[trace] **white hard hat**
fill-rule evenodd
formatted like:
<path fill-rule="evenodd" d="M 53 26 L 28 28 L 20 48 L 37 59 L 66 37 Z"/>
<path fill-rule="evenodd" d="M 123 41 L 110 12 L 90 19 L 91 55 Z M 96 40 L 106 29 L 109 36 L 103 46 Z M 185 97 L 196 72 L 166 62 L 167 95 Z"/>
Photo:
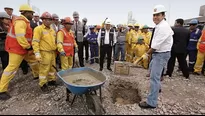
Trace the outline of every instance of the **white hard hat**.
<path fill-rule="evenodd" d="M 11 19 L 9 15 L 5 12 L 0 12 L 0 18 L 2 18 Z"/>
<path fill-rule="evenodd" d="M 156 5 L 154 8 L 153 14 L 158 14 L 159 13 L 166 12 L 166 10 L 164 6 L 162 5 Z"/>
<path fill-rule="evenodd" d="M 82 20 L 86 22 L 87 22 L 87 18 L 83 18 Z"/>
<path fill-rule="evenodd" d="M 39 14 L 38 13 L 34 13 L 33 17 L 34 16 L 38 16 L 39 18 Z"/>
<path fill-rule="evenodd" d="M 105 22 L 105 24 L 111 24 L 111 20 L 109 19 L 108 18 Z"/>

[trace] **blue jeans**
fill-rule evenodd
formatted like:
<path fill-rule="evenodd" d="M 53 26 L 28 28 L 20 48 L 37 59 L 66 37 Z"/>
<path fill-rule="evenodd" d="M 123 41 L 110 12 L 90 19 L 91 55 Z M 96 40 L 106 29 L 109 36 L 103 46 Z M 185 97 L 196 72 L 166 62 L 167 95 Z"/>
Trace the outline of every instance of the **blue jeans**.
<path fill-rule="evenodd" d="M 119 57 L 119 53 L 121 53 L 121 59 L 119 60 L 124 61 L 125 59 L 125 44 L 116 44 L 115 47 L 115 51 L 114 60 L 116 61 L 120 59 L 118 59 Z"/>
<path fill-rule="evenodd" d="M 157 103 L 159 90 L 161 88 L 160 77 L 161 79 L 161 75 L 163 68 L 167 65 L 169 58 L 170 60 L 171 54 L 170 52 L 164 52 L 162 53 L 153 53 L 152 55 L 152 59 L 150 65 L 150 72 L 151 70 L 150 79 L 150 84 L 151 90 L 148 96 L 147 100 L 147 104 L 148 104 L 153 107 L 157 107 Z"/>

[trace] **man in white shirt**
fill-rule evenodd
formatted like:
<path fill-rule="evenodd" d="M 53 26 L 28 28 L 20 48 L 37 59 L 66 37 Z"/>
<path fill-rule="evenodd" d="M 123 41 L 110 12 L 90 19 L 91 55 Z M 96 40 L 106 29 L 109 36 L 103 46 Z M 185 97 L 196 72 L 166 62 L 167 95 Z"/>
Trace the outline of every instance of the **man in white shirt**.
<path fill-rule="evenodd" d="M 166 9 L 165 8 L 163 5 L 158 5 L 156 6 L 155 6 L 153 14 L 153 20 L 156 25 L 155 27 L 155 31 L 153 37 L 153 38 L 151 41 L 151 48 L 148 50 L 149 51 L 142 56 L 143 59 L 147 59 L 149 55 L 153 54 L 152 55 L 152 59 L 149 67 L 151 72 L 150 79 L 150 85 L 151 89 L 148 97 L 146 102 L 144 101 L 139 104 L 140 107 L 143 108 L 155 108 L 157 107 L 157 103 L 159 91 L 161 86 L 160 80 L 162 71 L 165 66 L 166 66 L 171 55 L 171 53 L 170 53 L 173 43 L 173 37 L 172 37 L 174 33 L 171 28 L 169 24 L 164 20 L 165 16 Z"/>
<path fill-rule="evenodd" d="M 112 51 L 113 46 L 116 42 L 116 34 L 114 29 L 112 28 L 111 27 L 111 20 L 109 19 L 107 19 L 105 23 L 105 28 L 103 28 L 99 31 L 98 38 L 98 44 L 100 47 L 100 71 L 104 70 L 103 69 L 103 67 L 105 55 L 107 55 L 107 69 L 111 71 L 112 71 L 111 66 L 110 68 L 111 63 Z"/>

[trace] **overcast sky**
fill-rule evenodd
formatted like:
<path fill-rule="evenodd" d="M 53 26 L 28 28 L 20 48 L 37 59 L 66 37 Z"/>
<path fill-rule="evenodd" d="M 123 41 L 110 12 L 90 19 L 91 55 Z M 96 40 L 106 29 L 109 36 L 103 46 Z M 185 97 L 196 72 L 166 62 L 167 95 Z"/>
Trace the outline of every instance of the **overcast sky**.
<path fill-rule="evenodd" d="M 154 26 L 154 24 L 152 20 L 152 16 L 153 8 L 156 5 L 161 4 L 165 6 L 168 11 L 166 15 L 166 17 L 171 26 L 172 25 L 173 25 L 175 19 L 179 18 L 183 18 L 185 19 L 189 18 L 196 17 L 199 15 L 199 10 L 201 5 L 205 5 L 205 0 L 30 0 L 31 5 L 33 5 L 39 8 L 40 9 L 40 13 L 47 11 L 52 14 L 53 13 L 54 13 L 58 14 L 60 18 L 62 18 L 66 16 L 68 16 L 72 17 L 73 10 L 74 11 L 78 11 L 81 19 L 85 17 L 88 19 L 88 24 L 101 24 L 106 17 L 110 18 L 114 24 L 123 23 L 121 24 L 127 23 L 128 16 L 128 12 L 131 11 L 133 12 L 133 17 L 141 24 L 146 24 L 150 26 Z M 14 8 L 14 14 L 19 15 L 18 9 L 21 4 L 27 3 L 27 0 L 0 0 L 0 11 L 3 11 L 4 6 L 10 6 Z"/>

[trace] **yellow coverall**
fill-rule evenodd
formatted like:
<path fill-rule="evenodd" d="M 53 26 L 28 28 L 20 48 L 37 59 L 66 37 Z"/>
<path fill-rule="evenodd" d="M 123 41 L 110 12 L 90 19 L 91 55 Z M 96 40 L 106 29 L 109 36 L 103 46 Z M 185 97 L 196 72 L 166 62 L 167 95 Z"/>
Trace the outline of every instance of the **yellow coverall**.
<path fill-rule="evenodd" d="M 56 80 L 55 73 L 56 71 L 54 67 L 53 66 L 57 67 L 56 66 L 56 47 L 57 49 L 56 40 L 56 33 L 52 28 L 48 28 L 43 24 L 34 29 L 34 34 L 32 44 L 34 51 L 35 54 L 40 54 L 42 61 L 40 62 L 39 69 L 39 83 L 40 87 L 41 87 L 49 81 L 54 81 Z"/>
<path fill-rule="evenodd" d="M 144 31 L 141 35 L 143 36 L 144 40 L 144 42 L 148 45 L 150 45 L 151 37 L 152 33 L 150 32 L 144 33 Z"/>
<path fill-rule="evenodd" d="M 127 62 L 131 62 L 131 40 L 130 42 L 131 37 L 130 39 L 132 32 L 135 31 L 131 29 L 131 30 L 128 31 L 126 35 L 126 47 L 125 45 L 126 49 L 126 60 Z"/>
<path fill-rule="evenodd" d="M 9 89 L 8 88 L 9 83 L 13 78 L 17 72 L 20 65 L 24 58 L 27 62 L 28 62 L 32 70 L 32 71 L 34 78 L 37 78 L 39 76 L 38 73 L 38 66 L 39 66 L 34 54 L 29 54 L 21 55 L 14 53 L 9 53 L 9 63 L 7 67 L 5 69 L 2 75 L 0 82 L 0 93 L 5 92 Z M 16 38 L 19 44 L 25 49 L 29 49 L 31 46 L 28 42 L 24 35 L 25 35 L 27 27 L 27 25 L 25 21 L 21 20 L 15 20 L 17 21 L 13 22 Z M 28 20 L 27 18 L 22 15 L 20 16 L 24 18 L 27 20 Z M 18 35 L 20 36 L 17 36 Z"/>
<path fill-rule="evenodd" d="M 133 62 L 133 58 L 135 57 L 135 52 L 136 54 L 135 49 L 136 44 L 138 41 L 138 39 L 140 35 L 140 32 L 133 31 L 131 34 L 131 36 L 128 43 L 131 43 L 131 53 L 130 51 L 131 58 L 131 62 Z"/>
<path fill-rule="evenodd" d="M 62 70 L 64 70 L 72 68 L 73 64 L 73 56 L 60 56 L 61 66 Z M 62 31 L 59 31 L 57 34 L 57 48 L 59 52 L 64 52 L 63 45 L 62 44 L 64 39 L 64 35 Z M 70 36 L 74 36 L 73 33 L 74 32 L 69 31 L 71 32 L 68 32 Z M 77 47 L 76 41 L 74 41 L 74 46 Z"/>
<path fill-rule="evenodd" d="M 205 59 L 205 51 L 204 53 L 199 51 L 199 44 L 203 44 L 205 43 L 200 43 L 202 38 L 203 34 L 205 34 L 205 31 L 203 31 L 202 35 L 199 40 L 197 46 L 197 48 L 198 50 L 196 63 L 194 67 L 194 72 L 199 73 L 203 72 L 202 71 L 203 66 Z"/>
<path fill-rule="evenodd" d="M 134 49 L 135 55 L 134 61 L 139 60 L 143 54 L 144 54 L 148 51 L 149 47 L 148 45 L 144 43 L 145 44 L 136 44 Z M 148 59 L 144 59 L 137 64 L 140 65 L 144 67 L 146 70 L 148 67 Z"/>

